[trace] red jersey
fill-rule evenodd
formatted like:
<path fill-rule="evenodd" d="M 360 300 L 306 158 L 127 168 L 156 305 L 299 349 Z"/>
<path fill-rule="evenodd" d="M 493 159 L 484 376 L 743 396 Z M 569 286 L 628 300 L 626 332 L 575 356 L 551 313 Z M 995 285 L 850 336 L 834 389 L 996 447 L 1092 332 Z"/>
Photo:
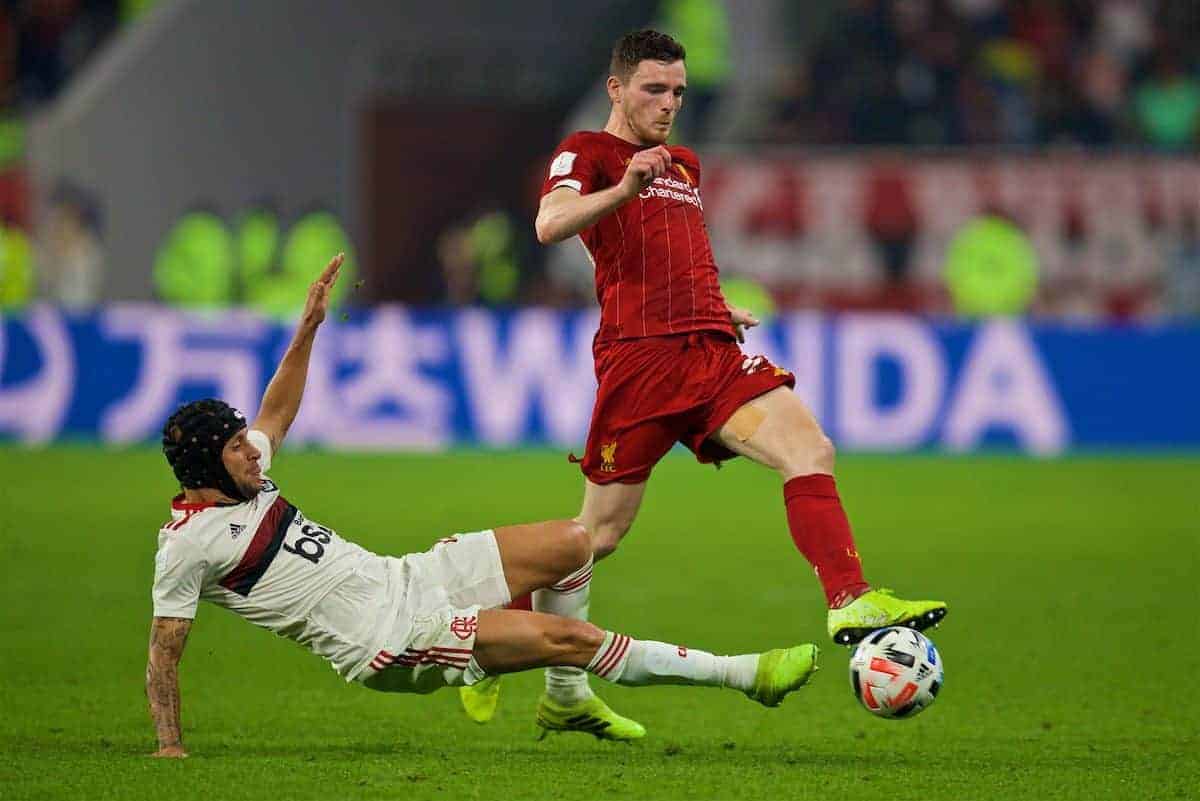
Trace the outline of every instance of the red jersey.
<path fill-rule="evenodd" d="M 595 266 L 597 296 L 602 311 L 596 342 L 710 330 L 734 336 L 732 322 L 718 283 L 718 272 L 707 233 L 699 190 L 701 173 L 698 157 L 688 147 L 671 146 L 672 167 L 633 199 L 579 234 Z M 619 184 L 632 156 L 644 148 L 605 132 L 576 132 L 563 141 L 555 152 L 542 193 L 567 186 L 585 195 Z"/>

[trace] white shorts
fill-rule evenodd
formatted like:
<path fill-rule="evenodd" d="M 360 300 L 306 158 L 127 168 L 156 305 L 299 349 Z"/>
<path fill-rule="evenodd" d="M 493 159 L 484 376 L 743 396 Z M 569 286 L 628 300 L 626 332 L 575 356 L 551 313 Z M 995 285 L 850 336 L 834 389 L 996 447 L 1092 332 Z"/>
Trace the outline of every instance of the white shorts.
<path fill-rule="evenodd" d="M 480 608 L 502 607 L 511 601 L 494 533 L 490 530 L 456 535 L 438 541 L 429 551 L 388 560 L 392 579 L 404 591 L 402 601 L 380 640 L 383 644 L 365 670 L 356 679 L 364 685 L 379 691 L 428 693 L 443 687 L 474 683 L 484 676 L 472 659 Z"/>

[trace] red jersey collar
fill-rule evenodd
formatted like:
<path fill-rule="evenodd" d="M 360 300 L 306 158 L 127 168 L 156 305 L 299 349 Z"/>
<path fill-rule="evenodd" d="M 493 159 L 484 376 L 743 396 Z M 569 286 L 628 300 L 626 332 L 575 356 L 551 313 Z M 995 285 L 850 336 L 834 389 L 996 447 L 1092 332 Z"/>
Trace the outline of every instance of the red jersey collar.
<path fill-rule="evenodd" d="M 213 507 L 238 505 L 235 503 L 215 501 L 196 503 L 188 503 L 183 500 L 185 496 L 182 492 L 172 498 L 172 509 L 175 510 L 189 512 L 194 512 Z"/>
<path fill-rule="evenodd" d="M 637 150 L 644 150 L 659 146 L 657 145 L 639 145 L 622 138 L 605 130 L 601 130 L 600 132 L 612 140 L 625 146 Z"/>

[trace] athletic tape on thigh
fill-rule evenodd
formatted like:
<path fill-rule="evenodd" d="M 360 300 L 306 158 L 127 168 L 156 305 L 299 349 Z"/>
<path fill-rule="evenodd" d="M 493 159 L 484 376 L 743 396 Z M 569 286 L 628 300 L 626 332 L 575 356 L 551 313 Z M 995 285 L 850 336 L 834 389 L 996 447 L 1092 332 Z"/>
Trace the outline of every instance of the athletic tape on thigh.
<path fill-rule="evenodd" d="M 751 404 L 744 404 L 730 418 L 726 424 L 733 435 L 739 442 L 746 442 L 758 429 L 767 416 L 763 410 Z"/>

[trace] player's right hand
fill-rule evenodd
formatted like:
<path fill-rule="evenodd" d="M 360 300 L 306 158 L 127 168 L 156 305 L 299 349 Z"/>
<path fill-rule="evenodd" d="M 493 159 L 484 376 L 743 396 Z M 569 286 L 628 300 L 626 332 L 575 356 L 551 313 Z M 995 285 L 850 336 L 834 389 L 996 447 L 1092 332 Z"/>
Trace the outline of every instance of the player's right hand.
<path fill-rule="evenodd" d="M 665 146 L 659 146 L 641 151 L 634 155 L 630 161 L 621 182 L 630 198 L 638 194 L 652 183 L 655 179 L 664 175 L 671 165 L 672 161 L 670 153 Z"/>

